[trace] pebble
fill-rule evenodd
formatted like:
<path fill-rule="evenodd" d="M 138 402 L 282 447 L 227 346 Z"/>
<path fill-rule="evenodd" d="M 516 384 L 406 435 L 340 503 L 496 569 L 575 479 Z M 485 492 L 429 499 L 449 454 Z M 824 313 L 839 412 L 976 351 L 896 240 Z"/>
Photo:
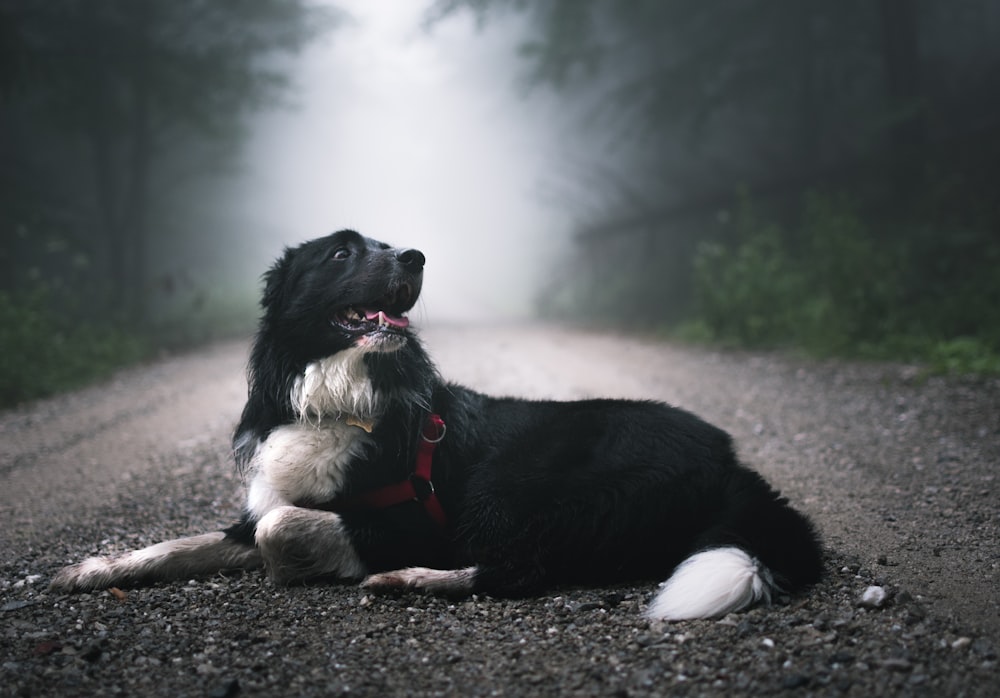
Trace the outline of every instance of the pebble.
<path fill-rule="evenodd" d="M 829 369 L 846 382 L 834 386 L 819 375 L 800 410 L 766 386 L 785 387 L 777 359 L 747 379 L 761 388 L 751 403 L 773 403 L 779 413 L 729 420 L 751 465 L 765 467 L 796 504 L 815 514 L 827 537 L 826 578 L 811 590 L 774 606 L 709 621 L 657 624 L 644 619 L 642 609 L 655 592 L 655 583 L 565 589 L 526 599 L 441 600 L 407 593 L 391 598 L 336 583 L 275 588 L 258 572 L 136 589 L 124 605 L 106 593 L 49 596 L 26 580 L 30 572 L 47 578 L 58 565 L 91 553 L 210 530 L 241 505 L 238 479 L 231 470 L 227 422 L 207 444 L 183 453 L 191 474 L 176 479 L 169 472 L 182 462 L 170 451 L 155 454 L 157 468 L 138 470 L 128 488 L 108 487 L 97 517 L 79 514 L 63 526 L 42 522 L 26 534 L 4 549 L 0 627 L 0 695 L 182 695 L 230 698 L 240 695 L 348 696 L 353 695 L 653 695 L 673 692 L 688 695 L 835 695 L 996 696 L 996 636 L 951 615 L 946 577 L 928 587 L 916 562 L 937 547 L 956 568 L 951 579 L 991 571 L 996 549 L 995 505 L 977 496 L 980 489 L 1000 486 L 972 477 L 992 473 L 1000 435 L 992 426 L 987 442 L 965 450 L 966 425 L 997 401 L 1000 387 L 975 385 L 957 406 L 943 379 L 907 392 L 908 425 L 920 422 L 921 432 L 886 440 L 868 424 L 892 417 L 881 413 L 887 388 L 863 367 Z M 696 391 L 678 391 L 678 403 L 716 419 L 741 398 L 740 381 L 728 382 L 725 393 L 704 389 L 700 380 Z M 939 450 L 957 450 L 963 467 L 926 468 L 920 476 L 889 467 L 906 460 L 915 446 L 930 464 Z M 828 497 L 831 479 L 844 488 L 856 477 L 867 476 L 873 490 Z M 721 377 L 743 376 L 745 360 L 716 354 Z M 890 536 L 868 535 L 865 526 L 879 527 L 883 511 L 900 523 Z M 882 606 L 859 605 L 869 586 L 883 590 Z M 842 452 L 813 450 L 831 439 L 845 442 Z M 747 438 L 755 422 L 767 427 L 757 442 Z M 935 502 L 922 501 L 923 486 L 936 487 Z M 646 361 L 635 360 L 646 376 L 652 371 Z M 857 512 L 874 512 L 868 520 L 851 518 Z M 53 419 L 41 419 L 38 427 L 50 430 Z M 98 626 L 106 628 L 107 641 L 100 643 Z M 791 446 L 796 433 L 811 437 Z M 991 516 L 967 521 L 965 514 Z M 237 414 L 243 395 L 233 398 Z"/>
<path fill-rule="evenodd" d="M 912 663 L 904 658 L 887 658 L 880 663 L 883 667 L 892 671 L 903 672 L 908 672 L 912 670 Z"/>
<path fill-rule="evenodd" d="M 964 649 L 968 647 L 972 644 L 971 638 L 967 637 L 960 637 L 951 643 L 951 647 L 954 649 Z"/>
<path fill-rule="evenodd" d="M 888 596 L 885 587 L 872 585 L 867 587 L 862 594 L 858 602 L 859 606 L 872 609 L 882 608 L 886 603 Z"/>
<path fill-rule="evenodd" d="M 220 684 L 214 688 L 209 693 L 209 698 L 233 698 L 240 693 L 240 682 L 236 679 L 231 679 Z"/>

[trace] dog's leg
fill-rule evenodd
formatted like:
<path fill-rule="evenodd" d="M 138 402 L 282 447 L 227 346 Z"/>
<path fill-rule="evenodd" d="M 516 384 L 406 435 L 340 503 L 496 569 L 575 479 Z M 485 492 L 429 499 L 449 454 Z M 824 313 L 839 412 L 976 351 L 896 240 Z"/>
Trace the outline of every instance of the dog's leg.
<path fill-rule="evenodd" d="M 228 570 L 259 568 L 262 559 L 257 549 L 237 541 L 221 531 L 164 542 L 115 557 L 94 557 L 61 569 L 50 583 L 50 590 L 62 592 L 85 591 L 188 578 Z"/>
<path fill-rule="evenodd" d="M 451 596 L 466 596 L 476 592 L 499 597 L 515 598 L 529 596 L 540 592 L 548 586 L 546 573 L 543 568 L 530 564 L 520 566 L 507 564 L 500 565 L 481 564 L 452 570 L 440 570 L 417 567 L 408 568 L 371 575 L 361 585 L 374 591 L 410 589 Z"/>
<path fill-rule="evenodd" d="M 418 589 L 431 593 L 449 596 L 466 596 L 472 593 L 475 587 L 477 568 L 473 566 L 454 570 L 441 570 L 419 567 L 413 567 L 371 575 L 362 582 L 362 586 L 373 591 L 386 591 L 402 589 Z"/>
<path fill-rule="evenodd" d="M 366 567 L 352 546 L 339 516 L 335 513 L 290 506 L 282 506 L 269 511 L 258 523 L 256 529 L 256 543 L 263 557 L 265 567 L 271 580 L 277 584 L 287 584 L 312 578 L 332 575 L 342 579 L 361 579 L 366 573 Z"/>

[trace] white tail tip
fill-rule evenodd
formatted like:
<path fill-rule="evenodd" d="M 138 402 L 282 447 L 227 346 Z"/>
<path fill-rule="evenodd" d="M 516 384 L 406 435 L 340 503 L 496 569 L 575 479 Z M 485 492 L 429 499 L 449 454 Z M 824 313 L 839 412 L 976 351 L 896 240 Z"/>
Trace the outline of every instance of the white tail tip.
<path fill-rule="evenodd" d="M 645 613 L 650 619 L 670 621 L 720 617 L 728 613 L 744 609 L 760 601 L 770 602 L 771 590 L 775 588 L 772 576 L 768 569 L 742 549 L 735 547 L 724 547 L 699 552 L 683 561 L 664 584 Z"/>

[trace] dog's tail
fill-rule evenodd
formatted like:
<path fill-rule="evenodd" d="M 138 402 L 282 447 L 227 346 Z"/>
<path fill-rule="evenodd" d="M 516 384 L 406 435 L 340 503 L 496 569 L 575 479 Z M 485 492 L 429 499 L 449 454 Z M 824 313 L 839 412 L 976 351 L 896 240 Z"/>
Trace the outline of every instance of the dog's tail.
<path fill-rule="evenodd" d="M 659 620 L 680 620 L 717 617 L 747 608 L 759 602 L 769 603 L 774 594 L 796 592 L 819 581 L 822 575 L 822 552 L 818 534 L 809 519 L 794 509 L 756 473 L 739 466 L 730 476 L 725 487 L 720 521 L 699 537 L 692 554 L 677 566 L 648 607 L 647 617 Z"/>
<path fill-rule="evenodd" d="M 211 574 L 223 571 L 256 569 L 263 565 L 259 550 L 251 543 L 243 542 L 226 532 L 221 531 L 167 541 L 115 557 L 93 557 L 77 564 L 62 568 L 50 582 L 49 589 L 60 592 L 87 591 L 183 579 Z"/>

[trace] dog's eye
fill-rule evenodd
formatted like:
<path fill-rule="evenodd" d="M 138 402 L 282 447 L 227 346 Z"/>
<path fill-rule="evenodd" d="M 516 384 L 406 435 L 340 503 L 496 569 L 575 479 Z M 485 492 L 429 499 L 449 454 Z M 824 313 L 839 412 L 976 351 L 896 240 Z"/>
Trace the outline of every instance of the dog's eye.
<path fill-rule="evenodd" d="M 332 259 L 337 260 L 344 260 L 351 256 L 351 251 L 347 248 L 339 248 L 332 254 Z"/>

